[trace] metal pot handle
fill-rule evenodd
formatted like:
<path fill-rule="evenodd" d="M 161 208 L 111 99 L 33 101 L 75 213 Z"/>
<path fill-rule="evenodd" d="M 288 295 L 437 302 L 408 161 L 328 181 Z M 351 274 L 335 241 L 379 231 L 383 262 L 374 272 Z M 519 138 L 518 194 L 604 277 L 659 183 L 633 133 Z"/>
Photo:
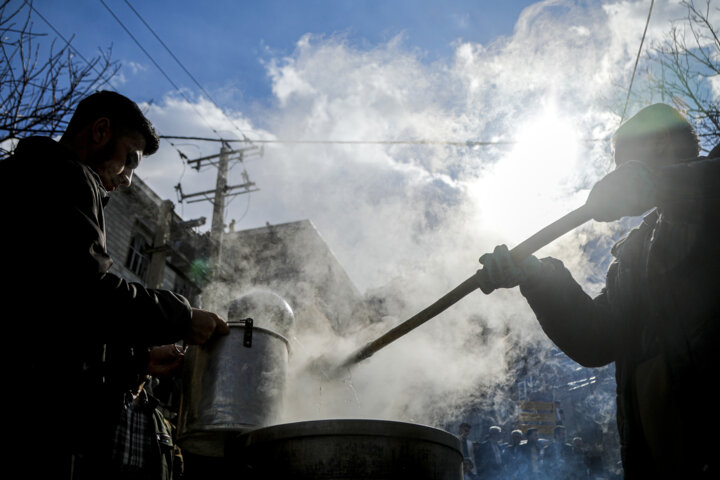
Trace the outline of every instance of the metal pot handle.
<path fill-rule="evenodd" d="M 252 318 L 246 318 L 244 319 L 234 320 L 227 323 L 231 326 L 236 326 L 243 327 L 243 346 L 247 348 L 252 348 L 252 331 L 254 322 Z"/>
<path fill-rule="evenodd" d="M 244 327 L 243 346 L 247 348 L 252 348 L 252 335 L 253 323 L 254 323 L 252 318 L 248 318 L 244 320 Z"/>

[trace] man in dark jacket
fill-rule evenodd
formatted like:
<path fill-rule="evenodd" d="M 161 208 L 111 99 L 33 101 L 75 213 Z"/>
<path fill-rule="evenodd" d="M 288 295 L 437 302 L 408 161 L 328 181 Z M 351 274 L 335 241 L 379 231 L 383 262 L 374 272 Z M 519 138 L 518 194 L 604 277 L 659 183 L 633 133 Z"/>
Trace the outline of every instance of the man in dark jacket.
<path fill-rule="evenodd" d="M 718 362 L 717 348 L 720 322 L 720 240 L 720 160 L 717 147 L 709 157 L 698 157 L 698 141 L 690 124 L 673 108 L 658 103 L 644 109 L 620 127 L 614 138 L 616 169 L 595 185 L 586 203 L 596 221 L 613 221 L 625 216 L 635 216 L 654 208 L 643 220 L 642 224 L 611 249 L 615 258 L 608 271 L 606 285 L 600 295 L 593 299 L 586 294 L 559 260 L 549 258 L 539 260 L 532 256 L 516 265 L 503 245 L 481 258 L 489 277 L 488 284 L 480 287 L 487 293 L 495 288 L 519 286 L 547 335 L 570 357 L 584 366 L 599 367 L 615 361 L 617 386 L 617 413 L 625 478 L 693 478 L 703 476 L 718 478 L 718 461 L 712 437 L 718 426 L 713 394 Z"/>
<path fill-rule="evenodd" d="M 478 446 L 476 457 L 478 462 L 477 468 L 477 472 L 480 477 L 491 480 L 497 478 L 501 478 L 504 464 L 504 452 L 500 444 L 501 438 L 501 428 L 498 426 L 491 426 L 488 431 L 487 440 L 481 442 Z"/>
<path fill-rule="evenodd" d="M 537 428 L 530 428 L 526 430 L 526 441 L 518 446 L 518 453 L 515 478 L 536 479 L 541 478 L 541 450 L 539 442 L 539 432 Z"/>
<path fill-rule="evenodd" d="M 186 299 L 169 291 L 148 289 L 108 273 L 112 261 L 105 247 L 104 206 L 108 200 L 108 192 L 131 184 L 132 176 L 143 155 L 155 153 L 159 141 L 151 125 L 134 102 L 114 92 L 98 92 L 81 101 L 60 141 L 35 136 L 20 141 L 13 155 L 0 163 L 0 214 L 5 226 L 0 239 L 3 272 L 0 292 L 4 309 L 5 347 L 8 371 L 5 384 L 12 389 L 13 405 L 4 415 L 10 419 L 10 447 L 6 469 L 39 478 L 68 478 L 74 458 L 98 457 L 109 452 L 110 433 L 115 425 L 114 408 L 119 400 L 113 375 L 99 374 L 93 366 L 103 361 L 107 345 L 123 346 L 132 351 L 123 364 L 124 373 L 143 375 L 163 362 L 177 363 L 177 357 L 156 357 L 154 364 L 150 362 L 149 347 L 183 341 L 192 344 L 202 344 L 214 334 L 228 333 L 227 323 L 216 314 L 191 307 Z"/>

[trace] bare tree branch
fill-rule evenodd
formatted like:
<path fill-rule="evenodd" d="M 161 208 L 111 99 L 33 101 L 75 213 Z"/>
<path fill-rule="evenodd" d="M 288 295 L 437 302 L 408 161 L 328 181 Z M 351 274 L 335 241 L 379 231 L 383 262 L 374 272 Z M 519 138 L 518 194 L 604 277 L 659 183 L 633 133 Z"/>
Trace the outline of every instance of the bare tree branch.
<path fill-rule="evenodd" d="M 69 117 L 79 100 L 102 87 L 118 72 L 119 65 L 111 60 L 111 49 L 101 50 L 99 54 L 89 60 L 77 54 L 71 44 L 72 36 L 68 41 L 55 39 L 48 44 L 41 45 L 35 40 L 48 34 L 33 32 L 33 16 L 34 8 L 29 0 L 11 9 L 11 0 L 3 0 L 0 4 L 0 159 L 8 154 L 8 140 L 39 134 L 52 136 L 60 134 L 64 130 Z"/>
<path fill-rule="evenodd" d="M 686 0 L 681 3 L 687 10 L 686 18 L 673 22 L 666 40 L 652 45 L 648 52 L 649 59 L 659 68 L 659 75 L 653 75 L 650 80 L 651 87 L 661 94 L 663 101 L 669 101 L 686 114 L 695 127 L 705 149 L 709 150 L 720 141 L 720 103 L 717 97 L 717 90 L 713 90 L 713 81 L 717 82 L 720 74 L 720 44 L 718 25 L 714 25 L 710 18 L 713 12 L 710 0 L 705 0 L 700 8 L 695 0 Z"/>

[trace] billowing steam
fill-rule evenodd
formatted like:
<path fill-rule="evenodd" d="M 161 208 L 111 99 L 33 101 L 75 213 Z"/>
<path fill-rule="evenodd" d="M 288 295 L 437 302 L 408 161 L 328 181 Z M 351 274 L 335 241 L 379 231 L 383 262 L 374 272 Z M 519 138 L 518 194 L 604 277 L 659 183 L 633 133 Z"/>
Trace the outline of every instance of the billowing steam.
<path fill-rule="evenodd" d="M 359 48 L 342 36 L 302 36 L 292 56 L 270 60 L 267 67 L 276 102 L 250 119 L 234 113 L 232 124 L 208 103 L 197 102 L 214 128 L 228 137 L 291 140 L 431 140 L 434 144 L 266 144 L 264 157 L 246 161 L 245 167 L 262 191 L 232 200 L 226 218 L 239 220 L 235 230 L 310 218 L 361 292 L 387 298 L 388 311 L 371 323 L 358 320 L 351 336 L 340 338 L 320 326 L 299 326 L 295 334 L 295 362 L 285 421 L 329 417 L 373 417 L 441 424 L 455 419 L 469 402 L 481 400 L 499 408 L 508 400 L 493 393 L 508 381 L 508 362 L 522 357 L 529 346 L 548 344 L 518 291 L 499 291 L 488 297 L 476 292 L 440 316 L 360 364 L 344 382 L 323 382 L 311 374 L 302 377 L 303 362 L 325 353 L 343 356 L 436 300 L 477 270 L 477 258 L 501 242 L 511 246 L 583 203 L 592 184 L 612 168 L 608 138 L 618 124 L 629 79 L 647 14 L 647 2 L 590 2 L 544 1 L 527 8 L 519 18 L 513 35 L 485 45 L 457 41 L 454 57 L 430 64 L 400 36 L 371 48 Z M 561 258 L 591 295 L 602 287 L 610 244 L 619 226 L 590 223 L 558 240 L 537 255 Z M 186 192 L 214 188 L 214 170 L 199 174 L 182 167 L 175 151 L 164 146 L 157 158 L 146 162 L 138 173 L 162 195 L 174 199 L 173 185 L 181 178 Z M 186 103 L 170 98 L 148 110 L 161 131 L 213 136 Z M 649 38 L 665 33 L 668 19 L 679 14 L 677 2 L 656 3 Z M 217 144 L 180 147 L 189 157 L 217 153 Z M 208 214 L 208 205 L 179 207 L 186 219 Z M 487 146 L 457 145 L 458 140 L 498 142 Z M 227 295 L 241 294 L 226 286 Z"/>

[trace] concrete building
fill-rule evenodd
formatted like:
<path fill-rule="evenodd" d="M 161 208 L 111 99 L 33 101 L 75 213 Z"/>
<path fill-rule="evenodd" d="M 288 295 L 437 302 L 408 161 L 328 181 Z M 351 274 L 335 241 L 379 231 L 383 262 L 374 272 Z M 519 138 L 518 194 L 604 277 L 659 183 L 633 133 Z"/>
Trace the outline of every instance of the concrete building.
<path fill-rule="evenodd" d="M 164 288 L 185 295 L 193 305 L 213 310 L 225 316 L 229 302 L 253 288 L 262 288 L 274 291 L 289 303 L 296 315 L 296 324 L 302 328 L 329 328 L 339 334 L 347 332 L 353 325 L 366 320 L 368 316 L 363 298 L 313 224 L 307 220 L 224 233 L 222 244 L 222 259 L 213 272 L 210 263 L 210 234 L 198 234 L 192 229 L 203 221 L 183 221 L 173 210 L 173 202 L 162 199 L 139 178 L 135 177 L 132 187 L 113 192 L 105 210 L 108 249 L 115 262 L 110 271 L 130 281 L 139 282 L 151 288 Z"/>
<path fill-rule="evenodd" d="M 224 287 L 219 295 L 231 300 L 249 289 L 262 288 L 275 292 L 287 301 L 295 313 L 297 325 L 302 328 L 330 329 L 339 334 L 348 333 L 354 326 L 367 322 L 368 316 L 363 297 L 351 280 L 311 221 L 303 220 L 294 222 L 226 233 L 223 239 L 222 259 L 217 278 Z"/>
<path fill-rule="evenodd" d="M 131 188 L 113 192 L 105 210 L 108 250 L 114 261 L 111 272 L 127 280 L 141 283 L 149 287 L 169 289 L 187 297 L 194 305 L 198 305 L 203 282 L 201 266 L 207 242 L 206 236 L 195 233 L 190 226 L 205 221 L 191 222 L 183 221 L 173 210 L 173 202 L 162 199 L 136 176 Z"/>

